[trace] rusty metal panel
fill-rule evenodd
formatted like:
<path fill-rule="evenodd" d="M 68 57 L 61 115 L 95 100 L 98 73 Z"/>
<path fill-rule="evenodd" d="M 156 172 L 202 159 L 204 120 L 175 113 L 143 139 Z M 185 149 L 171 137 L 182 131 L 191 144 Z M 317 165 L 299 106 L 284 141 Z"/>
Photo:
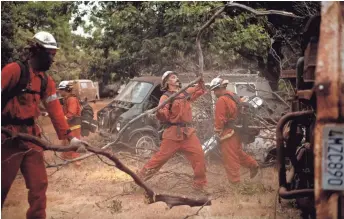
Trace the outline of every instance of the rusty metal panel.
<path fill-rule="evenodd" d="M 340 105 L 341 117 L 344 118 L 344 2 L 342 2 L 344 1 L 340 2 L 341 10 L 340 22 L 341 24 L 341 30 L 340 49 L 340 60 L 341 64 L 340 69 L 341 67 L 340 84 L 341 88 Z M 344 201 L 343 202 L 344 204 Z"/>
<path fill-rule="evenodd" d="M 317 118 L 323 120 L 325 119 L 334 120 L 338 119 L 339 115 L 339 98 L 341 93 L 338 85 L 341 79 L 341 75 L 338 73 L 341 67 L 340 52 L 342 38 L 341 33 L 341 23 L 343 19 L 341 16 L 340 2 L 323 2 L 319 45 L 316 72 L 316 79 L 317 105 L 318 110 L 317 114 Z"/>
<path fill-rule="evenodd" d="M 295 78 L 296 80 L 296 70 L 294 69 L 290 69 L 286 70 L 282 70 L 281 73 L 280 78 L 283 79 L 291 79 Z"/>
<path fill-rule="evenodd" d="M 339 215 L 340 202 L 339 199 L 343 199 L 343 191 L 325 190 L 322 181 L 323 174 L 322 169 L 323 169 L 324 159 L 327 159 L 323 150 L 324 133 L 325 127 L 333 127 L 337 130 L 344 130 L 344 124 L 342 118 L 343 114 L 344 92 L 343 83 L 344 79 L 343 66 L 343 10 L 344 4 L 339 2 L 322 2 L 321 22 L 320 33 L 320 39 L 318 47 L 318 53 L 316 71 L 316 78 L 315 89 L 317 97 L 317 123 L 315 129 L 315 143 L 314 147 L 315 161 L 315 198 L 317 218 L 325 219 L 330 218 L 339 218 L 344 215 Z"/>
<path fill-rule="evenodd" d="M 305 82 L 314 82 L 315 76 L 314 77 L 316 66 L 317 54 L 318 46 L 318 42 L 312 42 L 312 40 L 311 40 L 306 49 L 304 55 L 304 73 L 303 78 Z"/>
<path fill-rule="evenodd" d="M 298 90 L 296 95 L 298 95 L 296 96 L 300 99 L 303 99 L 310 100 L 313 94 L 313 90 Z"/>

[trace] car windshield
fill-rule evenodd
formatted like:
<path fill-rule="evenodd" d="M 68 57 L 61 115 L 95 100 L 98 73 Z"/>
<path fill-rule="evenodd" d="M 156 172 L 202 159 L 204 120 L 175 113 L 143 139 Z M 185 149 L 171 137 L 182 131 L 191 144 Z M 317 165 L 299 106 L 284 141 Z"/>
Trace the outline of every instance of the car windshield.
<path fill-rule="evenodd" d="M 141 103 L 147 95 L 153 86 L 153 84 L 146 82 L 134 81 L 130 81 L 126 86 L 115 99 L 116 100 L 128 102 L 133 103 Z"/>

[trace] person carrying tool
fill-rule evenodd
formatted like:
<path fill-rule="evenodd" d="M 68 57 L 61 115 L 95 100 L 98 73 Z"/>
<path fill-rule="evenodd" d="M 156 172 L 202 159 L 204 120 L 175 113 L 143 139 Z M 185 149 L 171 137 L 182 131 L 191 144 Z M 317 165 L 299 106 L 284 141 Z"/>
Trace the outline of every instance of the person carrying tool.
<path fill-rule="evenodd" d="M 78 97 L 73 92 L 73 82 L 71 81 L 63 84 L 60 84 L 58 88 L 59 92 L 64 99 L 63 102 L 64 103 L 63 107 L 63 111 L 66 119 L 71 131 L 70 135 L 79 139 L 81 139 L 81 106 Z M 70 152 L 63 152 L 62 154 L 62 158 L 67 159 L 72 159 L 76 158 L 80 156 L 78 152 L 72 151 L 68 151 Z M 82 164 L 78 161 L 75 162 L 76 166 Z"/>
<path fill-rule="evenodd" d="M 240 102 L 240 98 L 231 92 L 225 89 L 229 81 L 217 77 L 212 80 L 210 86 L 210 90 L 214 92 L 214 95 L 218 98 L 215 105 L 215 113 L 214 130 L 218 138 L 227 175 L 230 183 L 235 184 L 240 182 L 240 166 L 250 168 L 250 177 L 252 178 L 256 176 L 258 172 L 258 165 L 257 161 L 250 156 L 245 153 L 242 149 L 242 143 L 240 139 L 239 133 L 236 133 L 234 129 L 231 125 L 237 119 L 238 113 L 238 108 L 236 102 Z"/>
<path fill-rule="evenodd" d="M 68 139 L 71 146 L 80 146 L 84 143 L 71 135 L 71 131 L 64 117 L 63 111 L 57 96 L 56 91 L 55 84 L 52 78 L 45 73 L 51 66 L 58 47 L 55 38 L 49 33 L 44 31 L 36 33 L 25 49 L 27 53 L 23 62 L 13 62 L 8 64 L 2 69 L 1 76 L 1 100 L 2 113 L 1 111 L 2 126 L 14 132 L 25 133 L 40 137 L 40 130 L 35 121 L 40 114 L 39 105 L 42 100 L 50 117 L 59 139 Z M 30 142 L 10 138 L 2 133 L 1 138 L 2 143 L 1 164 L 1 207 L 3 207 L 4 202 L 19 169 L 20 169 L 24 177 L 28 191 L 28 196 L 29 208 L 27 212 L 26 217 L 30 219 L 42 219 L 46 218 L 46 193 L 48 182 L 45 166 L 42 148 Z"/>
<path fill-rule="evenodd" d="M 192 117 L 191 102 L 196 100 L 200 96 L 205 93 L 205 86 L 203 80 L 200 80 L 198 84 L 195 87 L 189 88 L 184 92 L 178 95 L 172 102 L 167 104 L 157 112 L 156 116 L 166 127 L 163 133 L 162 140 L 159 151 L 149 160 L 139 172 L 138 174 L 141 179 L 146 180 L 150 179 L 177 151 L 182 151 L 190 162 L 194 171 L 194 179 L 193 188 L 199 191 L 203 190 L 205 185 L 207 184 L 204 153 L 199 140 L 195 133 L 195 129 L 191 127 Z M 160 104 L 166 100 L 170 96 L 181 88 L 181 84 L 176 73 L 172 71 L 166 71 L 162 77 L 162 90 L 166 91 L 160 99 Z"/>

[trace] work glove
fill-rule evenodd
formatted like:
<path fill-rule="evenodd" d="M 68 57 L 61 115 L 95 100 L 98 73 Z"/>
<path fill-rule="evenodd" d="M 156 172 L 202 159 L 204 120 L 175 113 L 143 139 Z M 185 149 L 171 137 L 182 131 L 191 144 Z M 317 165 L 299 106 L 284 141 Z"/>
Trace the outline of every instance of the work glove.
<path fill-rule="evenodd" d="M 79 149 L 75 152 L 81 153 L 85 153 L 86 151 L 86 150 L 85 146 L 89 144 L 88 143 L 79 139 L 75 137 L 71 139 L 69 146 L 77 146 L 78 148 Z"/>

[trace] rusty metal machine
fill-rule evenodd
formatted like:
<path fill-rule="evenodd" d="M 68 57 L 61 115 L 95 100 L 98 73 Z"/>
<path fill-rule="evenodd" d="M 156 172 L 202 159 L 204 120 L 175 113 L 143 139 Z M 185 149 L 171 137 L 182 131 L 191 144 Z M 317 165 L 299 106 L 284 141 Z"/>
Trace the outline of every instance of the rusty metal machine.
<path fill-rule="evenodd" d="M 281 118 L 278 123 L 276 134 L 277 144 L 279 180 L 279 197 L 285 199 L 295 199 L 298 206 L 301 210 L 303 218 L 344 218 L 344 2 L 323 2 L 321 15 L 312 17 L 308 22 L 305 29 L 302 48 L 303 56 L 299 58 L 296 67 L 294 80 L 295 80 L 296 95 L 292 102 L 292 111 Z"/>

